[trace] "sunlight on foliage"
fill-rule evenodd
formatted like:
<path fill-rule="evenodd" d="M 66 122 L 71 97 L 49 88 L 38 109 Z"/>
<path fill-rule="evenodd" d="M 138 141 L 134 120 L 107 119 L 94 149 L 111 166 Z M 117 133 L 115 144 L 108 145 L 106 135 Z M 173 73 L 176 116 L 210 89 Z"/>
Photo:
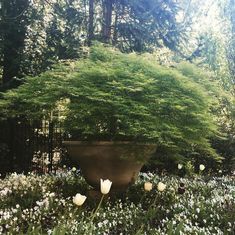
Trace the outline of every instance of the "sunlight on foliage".
<path fill-rule="evenodd" d="M 82 140 L 125 140 L 158 143 L 159 147 L 169 155 L 179 156 L 193 149 L 199 149 L 207 155 L 211 155 L 217 158 L 219 157 L 210 145 L 209 138 L 217 133 L 215 121 L 209 109 L 218 102 L 213 95 L 215 86 L 210 88 L 207 84 L 201 82 L 205 77 L 202 72 L 196 74 L 187 64 L 182 64 L 177 68 L 169 68 L 158 65 L 148 56 L 139 56 L 135 54 L 124 54 L 112 48 L 97 44 L 91 48 L 88 57 L 77 61 L 68 61 L 55 65 L 53 69 L 35 77 L 28 77 L 23 85 L 4 94 L 4 99 L 0 104 L 1 109 L 8 115 L 15 116 L 23 115 L 35 120 L 42 117 L 51 118 L 52 113 L 54 120 L 58 119 L 58 112 L 65 119 L 64 124 L 65 132 L 70 134 L 74 138 L 78 138 Z M 61 103 L 66 107 L 61 109 Z"/>

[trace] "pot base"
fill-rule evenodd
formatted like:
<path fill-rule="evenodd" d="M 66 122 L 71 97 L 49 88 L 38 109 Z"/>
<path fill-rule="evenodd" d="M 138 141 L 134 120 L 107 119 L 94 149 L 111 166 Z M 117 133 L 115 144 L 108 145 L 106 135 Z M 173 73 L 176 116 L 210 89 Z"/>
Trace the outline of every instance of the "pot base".
<path fill-rule="evenodd" d="M 70 156 L 72 160 L 80 166 L 82 173 L 88 184 L 89 184 L 99 191 L 100 183 L 100 179 L 109 179 L 112 183 L 112 189 L 117 190 L 124 190 L 130 185 L 134 183 L 138 175 L 141 168 L 150 156 L 156 149 L 156 145 L 150 144 L 141 144 L 130 142 L 97 142 L 75 141 L 64 141 L 63 143 L 67 148 Z"/>

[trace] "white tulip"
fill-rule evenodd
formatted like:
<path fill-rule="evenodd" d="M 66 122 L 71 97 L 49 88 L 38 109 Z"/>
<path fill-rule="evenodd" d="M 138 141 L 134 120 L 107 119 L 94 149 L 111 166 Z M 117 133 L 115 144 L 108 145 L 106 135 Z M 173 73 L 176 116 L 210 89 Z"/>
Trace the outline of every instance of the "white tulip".
<path fill-rule="evenodd" d="M 145 192 L 146 191 L 151 191 L 153 187 L 153 184 L 149 182 L 145 182 L 144 185 Z"/>
<path fill-rule="evenodd" d="M 160 182 L 159 182 L 157 186 L 158 191 L 160 191 L 161 192 L 165 190 L 166 186 L 164 183 Z"/>
<path fill-rule="evenodd" d="M 205 168 L 206 167 L 202 164 L 200 164 L 199 167 L 200 171 L 203 171 Z"/>
<path fill-rule="evenodd" d="M 79 193 L 74 196 L 76 197 L 73 197 L 73 203 L 77 205 L 77 206 L 81 206 L 85 201 L 87 197 L 83 195 L 82 195 Z"/>
<path fill-rule="evenodd" d="M 106 179 L 107 180 L 100 179 L 100 189 L 102 194 L 108 194 L 110 190 L 112 183 L 110 180 Z"/>
<path fill-rule="evenodd" d="M 76 167 L 72 167 L 72 171 L 75 172 L 77 170 Z"/>
<path fill-rule="evenodd" d="M 183 168 L 183 165 L 182 164 L 178 164 L 178 168 L 179 170 Z"/>

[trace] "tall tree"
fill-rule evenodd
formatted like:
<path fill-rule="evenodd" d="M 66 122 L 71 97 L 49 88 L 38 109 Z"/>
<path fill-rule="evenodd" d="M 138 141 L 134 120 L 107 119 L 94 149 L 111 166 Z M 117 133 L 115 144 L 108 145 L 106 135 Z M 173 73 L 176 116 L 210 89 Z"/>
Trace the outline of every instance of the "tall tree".
<path fill-rule="evenodd" d="M 26 33 L 28 22 L 27 10 L 29 6 L 29 0 L 2 0 L 1 5 L 0 19 L 1 19 L 0 27 L 1 49 L 2 56 L 1 65 L 3 69 L 2 76 L 2 82 L 7 83 L 11 81 L 15 77 L 19 77 L 21 76 L 20 72 L 20 68 L 22 60 L 22 52 L 23 52 Z"/>
<path fill-rule="evenodd" d="M 94 38 L 94 0 L 89 0 L 89 16 L 88 31 L 88 46 L 92 45 L 91 44 L 91 42 Z"/>
<path fill-rule="evenodd" d="M 148 50 L 152 48 L 164 45 L 171 49 L 176 50 L 177 46 L 182 34 L 178 23 L 176 17 L 179 11 L 179 4 L 174 0 L 168 0 L 164 1 L 156 0 L 151 0 L 147 1 L 143 0 L 102 0 L 102 28 L 101 37 L 103 42 L 112 44 L 117 46 L 124 51 L 137 51 L 139 52 Z"/>
<path fill-rule="evenodd" d="M 98 40 L 107 43 L 111 43 L 125 52 L 136 51 L 140 52 L 145 51 L 149 51 L 157 47 L 164 45 L 175 50 L 182 34 L 176 19 L 179 10 L 178 3 L 174 0 L 151 0 L 147 1 L 141 0 L 102 0 L 98 1 L 90 0 L 40 0 L 36 1 L 26 0 L 2 0 L 1 10 L 0 42 L 0 57 L 1 63 L 0 68 L 3 67 L 3 80 L 5 84 L 14 77 L 18 77 L 30 74 L 35 75 L 48 68 L 52 62 L 62 59 L 71 59 L 79 57 L 83 45 L 91 46 L 91 40 Z"/>
<path fill-rule="evenodd" d="M 234 94 L 235 92 L 235 0 L 230 0 L 228 6 L 228 16 L 230 21 L 231 27 L 231 32 L 230 41 L 228 49 L 228 54 L 227 52 L 229 66 L 233 82 L 234 88 Z"/>
<path fill-rule="evenodd" d="M 83 10 L 75 5 L 76 1 L 70 0 L 65 1 L 59 1 L 53 5 L 53 10 L 52 12 L 53 16 L 48 28 L 46 31 L 47 35 L 46 34 L 47 39 L 48 55 L 49 58 L 67 59 L 71 59 L 78 58 L 80 50 L 82 38 L 86 36 L 82 34 L 83 28 L 83 23 L 84 17 Z"/>
<path fill-rule="evenodd" d="M 102 4 L 103 12 L 102 30 L 102 41 L 108 43 L 110 42 L 111 38 L 111 32 L 112 22 L 113 4 L 114 0 L 103 0 Z"/>
<path fill-rule="evenodd" d="M 128 51 L 139 51 L 139 52 L 155 48 L 164 45 L 172 50 L 176 50 L 178 43 L 182 33 L 180 29 L 179 25 L 176 19 L 176 16 L 179 10 L 179 7 L 176 1 L 172 0 L 161 1 L 157 0 L 151 0 L 147 1 L 143 0 L 123 0 L 116 3 L 116 11 L 118 15 L 118 19 L 116 24 L 116 28 L 118 36 L 117 45 L 122 48 Z"/>

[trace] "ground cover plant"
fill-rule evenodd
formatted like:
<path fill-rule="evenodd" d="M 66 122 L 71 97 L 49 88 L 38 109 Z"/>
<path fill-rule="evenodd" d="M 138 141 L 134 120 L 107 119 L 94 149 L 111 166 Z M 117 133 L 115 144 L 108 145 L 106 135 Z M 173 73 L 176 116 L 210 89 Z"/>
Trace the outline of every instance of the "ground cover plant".
<path fill-rule="evenodd" d="M 94 211 L 100 201 L 89 195 L 90 189 L 81 176 L 79 172 L 74 169 L 69 171 L 65 170 L 55 175 L 36 175 L 32 173 L 27 175 L 19 174 L 12 174 L 0 181 L 0 234 L 121 234 L 215 234 L 233 234 L 235 227 L 235 183 L 233 178 L 220 175 L 213 177 L 202 176 L 198 175 L 190 178 L 181 178 L 177 176 L 157 175 L 150 173 L 141 173 L 137 182 L 124 193 L 114 196 L 111 192 L 105 196 L 104 200 L 96 213 Z M 73 197 L 78 193 L 87 196 L 85 202 L 79 206 L 73 202 Z"/>

